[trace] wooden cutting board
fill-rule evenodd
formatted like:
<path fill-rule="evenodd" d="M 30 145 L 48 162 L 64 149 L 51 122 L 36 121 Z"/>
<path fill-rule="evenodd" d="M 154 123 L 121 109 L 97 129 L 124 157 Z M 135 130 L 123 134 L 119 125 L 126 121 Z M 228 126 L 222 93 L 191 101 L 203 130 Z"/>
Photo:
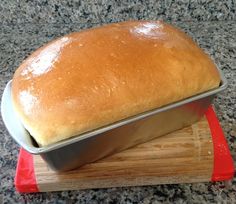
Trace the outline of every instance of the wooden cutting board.
<path fill-rule="evenodd" d="M 213 149 L 210 131 L 206 119 L 204 119 L 190 127 L 184 129 L 140 145 L 128 150 L 119 153 L 94 163 L 85 166 L 77 170 L 57 174 L 51 170 L 49 168 L 39 156 L 34 157 L 35 174 L 39 189 L 44 191 L 93 188 L 102 188 L 116 186 L 126 186 L 151 185 L 165 183 L 178 183 L 191 182 L 208 181 L 210 180 L 213 168 Z"/>
<path fill-rule="evenodd" d="M 75 170 L 62 173 L 57 173 L 51 170 L 41 158 L 40 156 L 33 156 L 23 150 L 19 159 L 17 172 L 15 182 L 17 190 L 21 192 L 54 191 L 82 189 L 97 188 L 119 187 L 124 186 L 137 186 L 176 183 L 181 183 L 204 182 L 211 181 L 214 170 L 214 147 L 211 133 L 206 116 L 202 120 L 196 123 L 191 126 L 129 149 L 87 165 Z M 23 168 L 25 172 L 21 173 L 20 163 L 23 158 L 26 167 Z M 232 172 L 232 167 L 226 170 Z M 23 174 L 27 174 L 25 179 Z M 27 168 L 31 169 L 26 172 Z"/>

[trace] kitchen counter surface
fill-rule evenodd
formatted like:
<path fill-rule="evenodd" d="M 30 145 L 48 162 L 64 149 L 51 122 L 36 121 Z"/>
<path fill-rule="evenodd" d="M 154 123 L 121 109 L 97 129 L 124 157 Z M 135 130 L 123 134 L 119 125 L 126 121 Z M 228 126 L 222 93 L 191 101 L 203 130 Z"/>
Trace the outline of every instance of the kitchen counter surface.
<path fill-rule="evenodd" d="M 76 201 L 79 203 L 147 203 L 151 202 L 156 203 L 163 201 L 167 203 L 217 203 L 236 203 L 236 179 L 234 179 L 232 186 L 226 186 L 222 183 L 208 183 L 169 185 L 164 185 L 141 187 L 136 187 L 116 188 L 92 190 L 69 191 L 50 193 L 22 194 L 16 193 L 13 184 L 19 146 L 11 139 L 0 118 L 0 203 L 73 203 Z M 181 28 L 194 38 L 205 51 L 211 55 L 217 65 L 224 73 L 229 83 L 228 89 L 222 93 L 218 95 L 214 102 L 217 114 L 224 130 L 230 147 L 231 152 L 235 154 L 236 146 L 236 23 L 230 19 L 226 21 L 186 22 L 170 22 Z M 6 84 L 11 79 L 15 69 L 19 66 L 23 59 L 43 44 L 55 38 L 73 31 L 78 31 L 85 28 L 96 26 L 102 24 L 97 22 L 81 23 L 36 23 L 28 22 L 11 23 L 8 22 L 1 25 L 0 32 L 0 96 Z"/>

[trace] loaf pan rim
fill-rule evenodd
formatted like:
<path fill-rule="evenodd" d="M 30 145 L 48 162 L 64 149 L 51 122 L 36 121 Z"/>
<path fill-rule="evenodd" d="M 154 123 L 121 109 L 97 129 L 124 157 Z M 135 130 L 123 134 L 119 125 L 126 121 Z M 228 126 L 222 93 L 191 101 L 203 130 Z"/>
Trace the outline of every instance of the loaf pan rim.
<path fill-rule="evenodd" d="M 9 81 L 6 86 L 3 93 L 1 103 L 1 110 L 3 121 L 9 133 L 14 140 L 21 146 L 26 150 L 32 154 L 41 154 L 49 152 L 63 147 L 80 141 L 94 136 L 129 123 L 139 120 L 158 113 L 172 109 L 191 102 L 204 98 L 208 96 L 216 94 L 226 89 L 228 85 L 227 81 L 222 72 L 218 69 L 221 78 L 221 82 L 219 87 L 215 88 L 199 94 L 186 98 L 176 102 L 171 103 L 161 107 L 144 112 L 116 122 L 94 130 L 87 132 L 81 134 L 64 140 L 58 142 L 47 146 L 42 147 L 30 146 L 26 144 L 17 136 L 12 133 L 12 130 L 6 118 L 6 105 L 8 96 L 7 95 L 11 94 L 11 86 L 12 80 Z M 12 107 L 12 102 L 10 102 Z M 26 130 L 23 126 L 22 127 Z"/>

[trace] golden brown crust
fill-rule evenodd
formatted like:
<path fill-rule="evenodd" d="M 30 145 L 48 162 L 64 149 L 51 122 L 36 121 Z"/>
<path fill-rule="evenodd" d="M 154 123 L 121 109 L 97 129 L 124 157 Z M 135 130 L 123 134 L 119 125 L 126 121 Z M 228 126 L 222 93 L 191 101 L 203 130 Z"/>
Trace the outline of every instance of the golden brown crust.
<path fill-rule="evenodd" d="M 139 113 L 171 103 L 219 86 L 220 80 L 219 74 L 213 62 L 188 36 L 179 30 L 169 25 L 159 21 L 131 21 L 116 24 L 112 24 L 101 27 L 70 34 L 54 41 L 39 49 L 24 61 L 14 74 L 12 86 L 12 93 L 14 106 L 26 128 L 40 145 L 44 146 L 108 124 Z"/>

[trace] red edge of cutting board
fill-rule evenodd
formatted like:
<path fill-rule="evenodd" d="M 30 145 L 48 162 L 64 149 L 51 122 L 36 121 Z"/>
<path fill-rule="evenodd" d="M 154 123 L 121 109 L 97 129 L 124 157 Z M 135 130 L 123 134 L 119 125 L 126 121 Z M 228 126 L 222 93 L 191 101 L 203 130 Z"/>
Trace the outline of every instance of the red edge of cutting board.
<path fill-rule="evenodd" d="M 226 139 L 225 139 L 223 131 L 215 113 L 212 107 L 209 107 L 205 115 L 206 115 L 207 120 L 209 125 L 212 137 L 214 150 L 214 166 L 211 181 L 216 181 L 229 180 L 233 178 L 234 174 L 234 165 Z"/>
<path fill-rule="evenodd" d="M 37 185 L 35 176 L 33 159 L 33 155 L 32 155 L 22 148 L 21 148 L 19 153 L 17 166 L 16 168 L 16 172 L 14 181 L 15 187 L 18 192 L 23 193 L 39 192 L 39 190 Z"/>
<path fill-rule="evenodd" d="M 234 174 L 234 166 L 232 158 L 222 129 L 215 113 L 212 107 L 209 107 L 205 115 L 208 121 L 209 126 L 211 131 L 214 149 L 214 166 L 211 181 L 218 181 L 229 180 L 233 178 Z M 26 193 L 39 192 L 35 176 L 33 161 L 33 156 L 22 148 L 21 147 L 19 154 L 14 183 L 17 191 L 21 193 Z"/>

